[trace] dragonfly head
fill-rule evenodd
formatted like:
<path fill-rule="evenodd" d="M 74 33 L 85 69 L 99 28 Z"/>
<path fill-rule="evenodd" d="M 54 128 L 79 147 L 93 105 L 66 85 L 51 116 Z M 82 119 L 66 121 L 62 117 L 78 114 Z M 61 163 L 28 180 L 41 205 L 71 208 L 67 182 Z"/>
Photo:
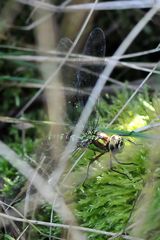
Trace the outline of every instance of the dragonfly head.
<path fill-rule="evenodd" d="M 124 141 L 122 137 L 118 135 L 112 135 L 110 138 L 109 148 L 112 153 L 118 153 L 122 151 L 124 147 Z"/>

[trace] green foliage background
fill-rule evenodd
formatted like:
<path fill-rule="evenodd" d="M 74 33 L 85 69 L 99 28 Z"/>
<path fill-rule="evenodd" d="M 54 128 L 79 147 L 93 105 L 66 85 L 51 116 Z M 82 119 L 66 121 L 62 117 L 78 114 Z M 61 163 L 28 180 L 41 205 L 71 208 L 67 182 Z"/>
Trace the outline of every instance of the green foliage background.
<path fill-rule="evenodd" d="M 158 141 L 154 137 L 155 131 L 148 131 L 146 135 L 139 134 L 139 138 L 127 137 L 138 145 L 132 144 L 125 140 L 125 147 L 123 152 L 117 155 L 118 160 L 127 163 L 133 162 L 135 165 L 121 165 L 114 162 L 114 168 L 125 175 L 114 172 L 109 169 L 110 154 L 106 154 L 91 166 L 89 178 L 86 180 L 85 187 L 81 184 L 85 176 L 88 162 L 93 158 L 95 154 L 92 150 L 88 150 L 70 175 L 68 181 L 70 185 L 71 189 L 65 192 L 66 201 L 75 214 L 80 225 L 94 229 L 109 231 L 116 233 L 123 230 L 128 234 L 150 240 L 160 240 L 160 214 L 159 165 L 159 148 Z M 2 58 L 8 56 L 35 55 L 35 51 L 26 51 L 0 47 L 0 73 L 1 97 L 3 104 L 0 105 L 0 116 L 5 116 L 16 117 L 18 113 L 25 104 L 36 93 L 37 89 L 17 87 L 20 84 L 43 83 L 38 64 L 36 63 L 15 60 L 10 62 Z M 152 122 L 154 123 L 159 122 L 158 116 L 160 115 L 160 98 L 146 87 L 133 99 L 112 126 L 110 130 L 114 130 L 118 135 L 118 130 L 122 131 L 131 131 L 144 126 Z M 89 27 L 92 29 L 98 26 L 103 28 L 107 33 L 107 55 L 112 55 L 126 35 L 141 18 L 145 12 L 138 10 L 132 10 L 134 11 L 98 13 L 94 15 L 93 20 Z M 98 108 L 100 116 L 98 128 L 107 132 L 107 126 L 112 120 L 130 96 L 132 91 L 127 90 L 127 84 L 130 85 L 134 80 L 142 79 L 146 76 L 146 72 L 131 70 L 117 69 L 112 76 L 121 81 L 126 82 L 126 89 L 118 91 L 116 87 L 110 93 L 106 93 L 101 100 Z M 45 127 L 37 126 L 26 131 L 25 142 L 25 146 L 22 146 L 22 132 L 16 125 L 6 123 L 1 125 L 1 139 L 7 144 L 20 156 L 26 161 L 36 168 L 38 164 L 35 160 L 35 151 L 43 140 L 42 137 L 48 135 L 49 130 Z M 9 204 L 15 200 L 18 195 L 27 183 L 26 179 L 4 159 L 0 157 L 0 200 Z M 4 19 L 0 18 L 0 41 L 1 45 L 17 46 L 28 46 L 35 43 L 34 31 L 22 31 L 14 29 L 9 30 L 4 28 Z M 129 51 L 132 52 L 155 48 L 159 43 L 159 19 L 156 15 L 155 17 L 133 43 Z M 26 113 L 22 116 L 26 119 L 38 120 L 42 121 L 47 119 L 47 114 L 44 110 L 44 104 L 43 100 L 38 99 Z M 29 231 L 26 235 L 26 239 L 32 239 L 47 240 L 51 230 L 48 227 L 30 226 Z M 49 222 L 52 209 L 50 205 L 44 203 L 33 213 L 31 213 L 26 217 Z M 57 29 L 59 29 L 58 38 L 60 39 L 62 35 L 69 36 L 66 25 L 66 20 L 63 21 L 63 16 L 56 16 Z M 15 19 L 14 24 L 20 26 L 24 25 L 27 18 L 32 10 L 25 6 L 19 15 Z M 0 230 L 0 239 L 11 240 L 17 239 L 12 228 L 8 227 Z M 95 240 L 109 239 L 106 236 L 94 233 L 88 233 L 88 239 Z M 140 59 L 145 62 L 157 61 L 158 56 L 144 56 Z M 51 233 L 56 237 L 62 237 L 63 231 L 59 228 L 53 228 Z M 25 192 L 22 193 L 13 206 L 17 207 L 22 202 L 25 197 Z M 63 221 L 54 213 L 53 221 L 59 223 Z M 74 164 L 79 155 L 70 158 L 70 165 Z M 6 6 L 6 1 L 1 1 L 0 5 L 2 9 Z M 61 27 L 65 24 L 66 32 L 62 33 Z M 23 230 L 23 224 L 18 224 L 21 231 Z M 7 1 L 9 10 L 10 1 Z M 132 224 L 133 228 L 127 228 Z M 158 28 L 155 27 L 158 21 Z M 116 31 L 113 31 L 115 25 Z M 135 58 L 134 61 L 140 61 Z M 149 135 L 154 138 L 148 138 Z"/>

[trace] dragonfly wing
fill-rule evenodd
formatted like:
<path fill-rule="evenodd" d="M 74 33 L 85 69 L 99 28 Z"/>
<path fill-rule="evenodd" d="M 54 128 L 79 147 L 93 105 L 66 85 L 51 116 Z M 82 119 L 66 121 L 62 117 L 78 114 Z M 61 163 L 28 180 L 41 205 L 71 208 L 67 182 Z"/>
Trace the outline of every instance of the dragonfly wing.
<path fill-rule="evenodd" d="M 63 81 L 63 85 L 65 88 L 64 92 L 66 100 L 66 116 L 65 118 L 68 123 L 69 121 L 71 125 L 75 124 L 78 118 L 77 114 L 75 110 L 73 112 L 73 108 L 75 104 L 75 97 L 76 93 L 75 88 L 73 83 L 75 78 L 76 78 L 76 74 L 75 67 L 76 67 L 74 63 L 70 64 L 67 61 L 62 68 L 61 71 Z M 59 42 L 58 47 L 57 45 L 57 50 L 62 58 L 65 58 L 66 55 L 71 47 L 72 47 L 73 43 L 69 38 L 62 38 Z"/>
<path fill-rule="evenodd" d="M 81 94 L 82 90 L 88 89 L 92 90 L 95 85 L 100 73 L 101 73 L 104 67 L 105 66 L 100 65 L 100 64 L 89 66 L 90 65 L 81 64 L 78 71 L 77 72 L 77 80 L 75 84 L 75 86 L 77 89 L 77 97 L 80 104 L 81 108 L 83 108 L 88 100 L 89 94 L 87 95 Z M 106 45 L 105 36 L 103 30 L 100 28 L 95 28 L 90 34 L 85 45 L 83 52 L 84 55 L 96 57 L 104 57 L 105 55 L 106 49 Z M 97 125 L 97 114 L 95 109 L 94 109 L 90 119 L 91 126 L 93 129 L 93 126 Z"/>
<path fill-rule="evenodd" d="M 69 38 L 64 38 L 60 39 L 60 40 L 57 47 L 57 51 L 59 51 L 61 53 L 67 53 L 71 47 L 73 43 L 72 42 Z"/>

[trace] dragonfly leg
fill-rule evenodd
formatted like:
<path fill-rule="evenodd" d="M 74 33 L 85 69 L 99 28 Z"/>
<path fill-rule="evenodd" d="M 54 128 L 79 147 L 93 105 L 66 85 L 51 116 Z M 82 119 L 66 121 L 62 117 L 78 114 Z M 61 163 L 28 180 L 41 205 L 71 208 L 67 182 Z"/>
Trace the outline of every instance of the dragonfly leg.
<path fill-rule="evenodd" d="M 114 167 L 113 169 L 112 160 L 113 154 L 110 154 L 110 170 L 117 173 L 122 175 L 126 177 L 131 181 L 132 179 L 126 174 L 117 170 L 116 171 Z"/>
<path fill-rule="evenodd" d="M 122 162 L 118 160 L 114 154 L 112 154 L 112 155 L 114 159 L 118 164 L 127 165 L 136 165 L 137 167 L 137 164 L 132 162 Z"/>
<path fill-rule="evenodd" d="M 87 167 L 87 172 L 84 180 L 82 184 L 84 187 L 85 182 L 87 179 L 88 178 L 90 165 L 97 160 L 98 160 L 98 158 L 102 156 L 103 154 L 104 156 L 104 152 L 97 155 L 97 156 L 90 160 L 90 161 Z"/>
<path fill-rule="evenodd" d="M 139 144 L 127 138 L 125 138 L 127 141 L 137 146 L 139 146 L 143 144 Z"/>

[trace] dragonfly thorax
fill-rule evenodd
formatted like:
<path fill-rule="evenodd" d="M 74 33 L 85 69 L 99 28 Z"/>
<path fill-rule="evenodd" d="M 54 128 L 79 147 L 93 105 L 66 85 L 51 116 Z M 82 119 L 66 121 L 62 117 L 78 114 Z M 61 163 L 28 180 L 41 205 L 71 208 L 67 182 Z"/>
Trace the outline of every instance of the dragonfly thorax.
<path fill-rule="evenodd" d="M 106 134 L 107 133 L 101 132 L 97 132 L 93 141 L 93 144 L 98 148 L 103 151 L 107 152 L 111 152 L 116 153 L 121 152 L 122 148 L 123 150 L 124 144 L 123 138 L 118 135 L 112 135 L 111 137 Z"/>

